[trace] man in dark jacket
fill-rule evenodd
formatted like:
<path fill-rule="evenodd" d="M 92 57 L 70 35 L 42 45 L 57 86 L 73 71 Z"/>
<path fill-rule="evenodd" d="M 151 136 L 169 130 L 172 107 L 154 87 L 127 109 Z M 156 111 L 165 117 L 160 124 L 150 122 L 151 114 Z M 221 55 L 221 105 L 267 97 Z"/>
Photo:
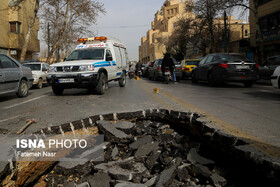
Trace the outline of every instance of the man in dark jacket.
<path fill-rule="evenodd" d="M 140 61 L 136 64 L 135 69 L 135 74 L 139 76 L 138 73 L 139 70 L 142 71 L 141 67 L 142 69 L 142 63 Z"/>
<path fill-rule="evenodd" d="M 169 67 L 169 70 L 171 74 L 171 78 L 173 75 L 175 65 L 173 59 L 171 57 L 170 53 L 167 52 L 167 54 L 166 52 L 162 61 L 161 67 L 163 79 L 163 83 L 165 80 L 164 81 L 165 77 L 165 68 L 168 67 Z"/>

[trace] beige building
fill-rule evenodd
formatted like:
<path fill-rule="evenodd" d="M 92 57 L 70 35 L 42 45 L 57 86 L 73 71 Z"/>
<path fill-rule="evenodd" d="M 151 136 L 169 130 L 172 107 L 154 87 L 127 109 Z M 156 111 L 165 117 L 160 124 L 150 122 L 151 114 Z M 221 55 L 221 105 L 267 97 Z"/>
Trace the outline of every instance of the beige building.
<path fill-rule="evenodd" d="M 228 42 L 226 45 L 228 47 L 225 47 L 225 44 L 223 41 L 219 42 L 215 52 L 225 52 L 242 53 L 246 56 L 246 53 L 250 51 L 249 45 L 250 33 L 250 27 L 249 23 L 244 20 L 235 20 L 233 16 L 229 16 L 226 18 L 226 22 L 228 29 Z M 220 17 L 215 19 L 214 24 L 219 25 L 217 26 L 224 30 L 224 17 Z"/>
<path fill-rule="evenodd" d="M 151 24 L 152 29 L 148 30 L 147 35 L 141 38 L 141 44 L 139 47 L 139 59 L 143 64 L 150 61 L 154 61 L 155 59 L 162 58 L 164 54 L 166 49 L 163 43 L 172 33 L 174 28 L 174 23 L 181 17 L 194 16 L 192 12 L 186 10 L 187 3 L 183 0 L 166 0 L 160 10 L 156 12 L 154 20 Z M 190 6 L 193 5 L 193 0 L 190 0 L 187 2 Z"/>
<path fill-rule="evenodd" d="M 29 22 L 33 12 L 35 4 L 35 0 L 26 0 L 22 3 L 20 3 L 20 8 L 21 9 L 17 10 L 11 7 L 14 1 L 12 0 L 1 0 L 0 7 L 0 52 L 11 56 L 16 59 L 19 59 L 22 47 L 23 47 L 25 36 L 27 32 Z M 38 39 L 39 23 L 38 17 L 37 18 L 31 34 L 31 36 L 26 55 L 26 59 L 31 59 L 34 52 L 40 52 L 40 43 Z"/>
<path fill-rule="evenodd" d="M 194 0 L 166 0 L 163 5 L 161 9 L 155 15 L 154 21 L 152 22 L 151 27 L 152 29 L 148 30 L 147 35 L 141 38 L 141 44 L 139 47 L 139 60 L 143 63 L 149 62 L 159 58 L 162 58 L 166 50 L 164 43 L 172 33 L 174 29 L 174 23 L 181 17 L 188 17 L 195 18 L 195 15 L 193 13 L 192 8 L 194 4 Z M 244 21 L 246 20 L 235 20 L 232 15 L 227 18 L 227 23 L 230 31 L 229 34 L 229 40 L 227 44 L 228 51 L 237 53 L 241 52 L 245 54 L 249 49 L 249 43 L 250 29 L 249 24 Z M 186 53 L 187 57 L 197 57 L 203 55 L 200 51 L 192 46 L 188 46 Z M 225 48 L 225 42 L 219 42 L 215 48 L 215 52 L 224 52 Z M 224 18 L 222 17 L 216 19 L 214 23 L 222 29 L 224 28 Z M 209 53 L 209 48 L 207 48 L 205 52 Z M 187 6 L 190 9 L 186 9 Z"/>
<path fill-rule="evenodd" d="M 271 56 L 278 55 L 280 55 L 280 0 L 259 0 L 258 12 L 260 29 L 263 36 L 263 49 L 259 49 L 259 50 L 263 50 L 263 58 L 265 59 Z M 254 54 L 256 61 L 260 51 L 257 49 L 260 45 L 260 41 L 257 35 L 256 26 L 256 19 L 253 13 L 251 11 L 249 19 L 250 20 L 251 38 L 251 45 L 255 50 L 254 49 Z M 253 1 L 251 0 L 250 1 L 250 7 L 254 7 L 253 5 Z"/>

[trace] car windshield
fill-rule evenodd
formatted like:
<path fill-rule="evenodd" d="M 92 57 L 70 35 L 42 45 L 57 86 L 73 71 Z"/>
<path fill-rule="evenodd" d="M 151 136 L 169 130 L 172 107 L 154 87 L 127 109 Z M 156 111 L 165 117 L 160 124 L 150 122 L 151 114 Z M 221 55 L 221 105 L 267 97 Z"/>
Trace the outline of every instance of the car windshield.
<path fill-rule="evenodd" d="M 104 58 L 104 49 L 83 49 L 79 50 L 76 50 L 72 52 L 66 60 L 66 61 L 81 60 L 87 60 L 85 59 L 94 60 L 103 60 Z"/>
<path fill-rule="evenodd" d="M 40 71 L 41 69 L 41 64 L 24 64 L 23 66 L 30 68 L 32 71 Z"/>
<path fill-rule="evenodd" d="M 186 63 L 184 64 L 189 65 L 194 65 L 198 66 L 199 62 L 200 61 L 186 61 Z"/>
<path fill-rule="evenodd" d="M 222 60 L 240 60 L 247 59 L 243 56 L 238 54 L 221 54 L 217 56 Z"/>

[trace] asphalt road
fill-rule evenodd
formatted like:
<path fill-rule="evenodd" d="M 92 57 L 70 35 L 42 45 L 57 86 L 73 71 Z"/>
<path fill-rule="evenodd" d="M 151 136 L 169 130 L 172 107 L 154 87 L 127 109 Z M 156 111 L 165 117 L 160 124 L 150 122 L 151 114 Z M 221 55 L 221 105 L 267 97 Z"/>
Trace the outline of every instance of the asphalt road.
<path fill-rule="evenodd" d="M 120 88 L 117 82 L 109 83 L 109 88 L 102 96 L 87 93 L 87 90 L 79 89 L 66 90 L 63 96 L 55 96 L 52 92 L 51 87 L 45 87 L 42 89 L 31 89 L 29 97 L 23 98 L 18 98 L 14 95 L 5 96 L 0 97 L 0 128 L 8 130 L 10 132 L 17 132 L 21 127 L 25 125 L 27 119 L 35 118 L 37 123 L 31 125 L 24 133 L 30 133 L 42 128 L 54 125 L 59 125 L 68 122 L 77 120 L 98 114 L 103 114 L 115 112 L 123 112 L 154 108 L 163 108 L 184 111 L 189 111 L 202 113 L 212 120 L 214 125 L 227 132 L 238 136 L 251 139 L 256 140 L 280 147 L 280 90 L 275 89 L 270 86 L 257 84 L 250 88 L 246 88 L 239 84 L 230 84 L 220 87 L 211 87 L 206 83 L 192 84 L 190 80 L 184 80 L 177 84 L 165 84 L 155 81 L 150 81 L 146 79 L 134 80 L 136 79 L 127 79 L 127 84 L 125 88 Z M 153 88 L 159 88 L 159 94 L 153 93 Z"/>

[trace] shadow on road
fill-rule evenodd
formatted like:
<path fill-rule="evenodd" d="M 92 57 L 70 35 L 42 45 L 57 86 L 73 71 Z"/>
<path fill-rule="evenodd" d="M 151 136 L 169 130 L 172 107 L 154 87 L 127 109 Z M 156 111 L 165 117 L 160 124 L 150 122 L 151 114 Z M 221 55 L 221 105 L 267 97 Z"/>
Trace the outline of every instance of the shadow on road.
<path fill-rule="evenodd" d="M 249 96 L 253 97 L 260 99 L 263 99 L 271 101 L 276 101 L 280 102 L 280 92 L 277 90 L 274 91 L 276 92 L 266 92 L 262 91 L 250 92 L 244 92 L 244 94 L 251 95 Z"/>

